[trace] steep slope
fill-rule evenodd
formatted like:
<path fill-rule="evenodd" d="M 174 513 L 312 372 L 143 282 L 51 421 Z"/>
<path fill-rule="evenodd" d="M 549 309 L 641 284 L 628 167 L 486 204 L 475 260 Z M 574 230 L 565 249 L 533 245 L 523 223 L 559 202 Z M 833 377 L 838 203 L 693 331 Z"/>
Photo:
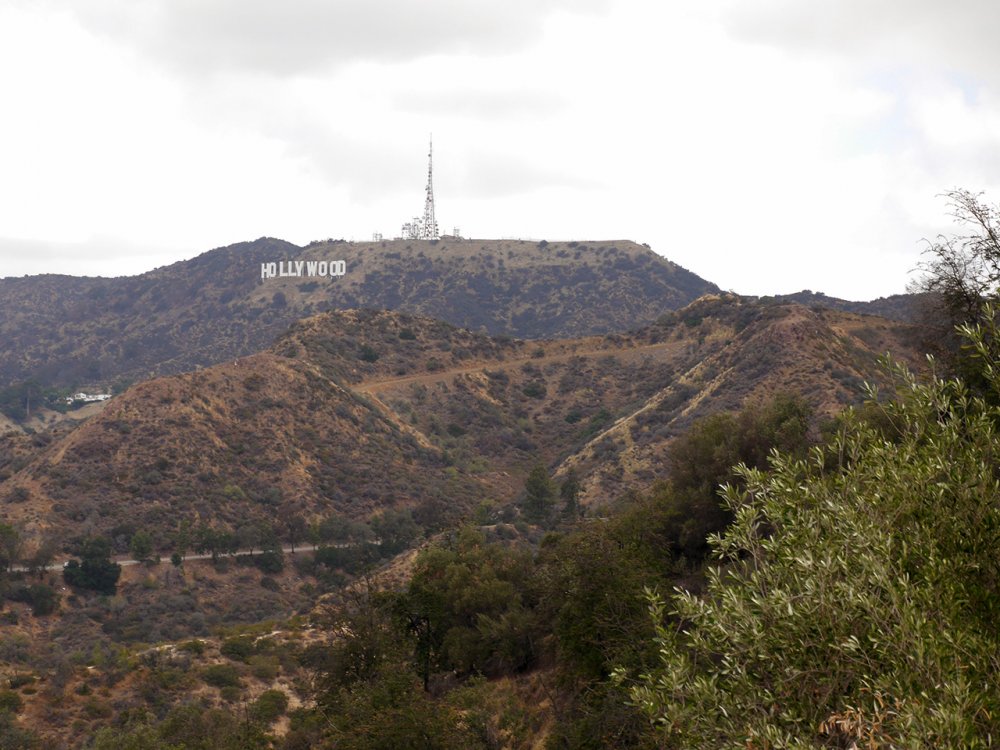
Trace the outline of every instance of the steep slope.
<path fill-rule="evenodd" d="M 518 499 L 531 466 L 540 461 L 561 471 L 574 465 L 585 479 L 586 502 L 597 505 L 631 489 L 644 489 L 668 471 L 665 460 L 668 442 L 694 418 L 781 390 L 800 393 L 824 416 L 859 398 L 861 380 L 876 377 L 875 357 L 887 350 L 915 361 L 906 326 L 876 318 L 714 296 L 631 333 L 566 340 L 528 342 L 493 338 L 429 319 L 388 312 L 360 311 L 332 312 L 301 321 L 266 352 L 196 372 L 145 382 L 110 401 L 103 412 L 69 433 L 16 458 L 0 488 L 2 516 L 38 531 L 51 527 L 65 538 L 96 532 L 111 534 L 122 548 L 136 528 L 152 529 L 164 543 L 182 519 L 234 528 L 256 518 L 282 523 L 295 514 L 313 520 L 333 511 L 360 519 L 387 507 L 414 508 L 421 523 L 447 523 L 484 501 L 502 505 Z"/>
<path fill-rule="evenodd" d="M 883 386 L 887 381 L 881 360 L 887 353 L 918 372 L 925 364 L 918 352 L 912 327 L 877 317 L 777 303 L 763 304 L 723 297 L 705 298 L 662 321 L 668 327 L 679 319 L 694 330 L 699 338 L 714 339 L 719 345 L 633 413 L 624 416 L 594 438 L 561 468 L 573 466 L 586 477 L 583 503 L 594 503 L 650 481 L 658 474 L 669 470 L 668 451 L 671 437 L 683 431 L 693 420 L 721 411 L 733 411 L 781 392 L 803 397 L 815 411 L 817 425 L 862 399 L 866 382 Z"/>
<path fill-rule="evenodd" d="M 634 242 L 560 243 L 473 240 L 389 241 L 375 243 L 317 242 L 305 248 L 266 238 L 219 249 L 139 276 L 111 279 L 50 276 L 0 279 L 0 386 L 32 378 L 48 385 L 110 384 L 181 372 L 251 354 L 266 347 L 295 320 L 324 310 L 368 307 L 424 314 L 475 330 L 527 338 L 589 335 L 645 325 L 664 312 L 684 305 L 716 287 Z M 346 274 L 341 277 L 290 276 L 262 279 L 261 264 L 307 261 L 344 261 Z"/>

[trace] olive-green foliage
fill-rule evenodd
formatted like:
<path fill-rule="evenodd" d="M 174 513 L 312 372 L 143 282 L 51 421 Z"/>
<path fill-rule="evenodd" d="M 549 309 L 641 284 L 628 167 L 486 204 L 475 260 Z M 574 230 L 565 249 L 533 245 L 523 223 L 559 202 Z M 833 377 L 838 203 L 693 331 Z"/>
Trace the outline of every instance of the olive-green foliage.
<path fill-rule="evenodd" d="M 21 557 L 23 550 L 23 539 L 20 531 L 16 528 L 6 523 L 0 523 L 0 570 L 6 571 L 21 561 Z"/>
<path fill-rule="evenodd" d="M 114 595 L 122 567 L 110 560 L 111 550 L 110 542 L 102 537 L 85 539 L 81 549 L 81 560 L 71 559 L 62 572 L 66 583 L 72 586 L 96 591 L 103 594 Z"/>
<path fill-rule="evenodd" d="M 153 541 L 151 536 L 146 530 L 138 530 L 132 537 L 130 543 L 130 552 L 134 560 L 144 561 L 150 558 L 153 552 Z"/>
<path fill-rule="evenodd" d="M 397 554 L 407 548 L 421 534 L 421 529 L 415 522 L 409 510 L 394 510 L 390 509 L 380 513 L 371 519 L 371 530 L 379 540 L 381 553 L 385 556 L 391 556 Z"/>
<path fill-rule="evenodd" d="M 183 643 L 178 647 L 179 649 L 199 656 L 203 654 L 205 650 L 205 641 L 194 639 Z"/>
<path fill-rule="evenodd" d="M 4 689 L 0 691 L 0 712 L 20 713 L 23 707 L 23 701 L 20 695 L 16 691 Z"/>
<path fill-rule="evenodd" d="M 779 395 L 762 405 L 748 405 L 739 413 L 721 413 L 709 416 L 697 422 L 670 447 L 669 478 L 675 492 L 674 502 L 681 516 L 678 522 L 675 541 L 682 553 L 690 560 L 703 560 L 708 553 L 707 537 L 722 530 L 731 521 L 731 514 L 719 501 L 718 490 L 721 485 L 737 480 L 732 468 L 741 463 L 760 470 L 766 468 L 769 453 L 774 449 L 803 456 L 808 446 L 809 406 L 799 398 L 788 395 Z"/>
<path fill-rule="evenodd" d="M 244 635 L 225 639 L 221 645 L 220 649 L 220 653 L 228 658 L 238 661 L 247 662 L 255 652 L 254 638 L 251 636 Z"/>
<path fill-rule="evenodd" d="M 406 640 L 405 628 L 395 616 L 393 596 L 359 594 L 342 613 L 342 621 L 330 624 L 341 633 L 331 645 L 308 649 L 302 661 L 317 674 L 316 712 L 323 720 L 317 724 L 306 715 L 293 718 L 294 736 L 301 746 L 360 750 L 420 748 L 450 750 L 487 748 L 463 715 L 443 699 L 435 699 L 425 692 L 412 667 L 410 644 Z"/>
<path fill-rule="evenodd" d="M 423 690 L 415 677 L 404 671 L 393 671 L 382 674 L 379 680 L 357 686 L 344 696 L 337 713 L 329 714 L 329 740 L 321 746 L 341 750 L 477 750 L 491 747 L 467 722 L 465 717 L 446 701 L 433 699 Z"/>
<path fill-rule="evenodd" d="M 551 540 L 539 553 L 537 579 L 542 591 L 538 614 L 551 632 L 559 675 L 566 695 L 573 697 L 558 711 L 556 722 L 546 747 L 567 748 L 648 747 L 648 723 L 640 711 L 627 705 L 627 691 L 608 680 L 616 664 L 639 672 L 655 664 L 654 630 L 642 595 L 646 586 L 668 591 L 675 583 L 697 580 L 697 569 L 684 559 L 673 539 L 684 516 L 678 511 L 676 497 L 670 485 L 662 485 L 647 497 L 635 498 L 611 518 L 587 524 L 573 532 Z"/>
<path fill-rule="evenodd" d="M 241 683 L 239 671 L 232 664 L 214 664 L 202 669 L 201 676 L 205 683 L 218 688 L 231 687 L 239 687 Z"/>
<path fill-rule="evenodd" d="M 33 616 L 42 616 L 51 614 L 58 608 L 60 597 L 50 586 L 42 583 L 35 583 L 28 585 L 21 585 L 13 587 L 6 595 L 9 600 L 31 604 Z"/>
<path fill-rule="evenodd" d="M 540 606 L 542 619 L 554 634 L 560 668 L 579 678 L 597 680 L 606 678 L 615 666 L 625 663 L 637 666 L 643 662 L 641 654 L 652 656 L 649 640 L 652 632 L 642 594 L 645 586 L 669 587 L 678 571 L 670 558 L 670 546 L 661 546 L 657 537 L 658 513 L 664 506 L 649 499 L 639 501 L 616 517 L 601 523 L 589 524 L 578 531 L 553 540 L 540 551 L 537 579 L 543 593 Z"/>
<path fill-rule="evenodd" d="M 272 747 L 268 737 L 256 721 L 248 721 L 222 709 L 205 709 L 196 705 L 184 705 L 174 708 L 161 722 L 155 722 L 150 716 L 138 716 L 125 727 L 110 727 L 102 729 L 95 735 L 91 746 L 96 750 L 259 750 Z"/>
<path fill-rule="evenodd" d="M 544 464 L 538 463 L 531 470 L 525 482 L 524 512 L 528 520 L 537 523 L 541 523 L 547 520 L 555 503 L 557 489 Z"/>
<path fill-rule="evenodd" d="M 34 732 L 20 727 L 11 713 L 4 711 L 0 711 L 0 748 L 7 750 L 35 750 L 41 746 L 41 742 Z"/>
<path fill-rule="evenodd" d="M 264 725 L 270 725 L 287 710 L 289 699 L 287 694 L 281 690 L 271 689 L 261 694 L 251 706 L 251 714 Z"/>
<path fill-rule="evenodd" d="M 406 619 L 418 637 L 418 661 L 436 668 L 467 673 L 501 674 L 519 670 L 530 665 L 536 656 L 535 639 L 538 627 L 534 613 L 537 597 L 533 583 L 533 562 L 529 552 L 486 543 L 482 535 L 472 529 L 462 529 L 448 545 L 430 548 L 419 556 L 402 606 Z"/>
<path fill-rule="evenodd" d="M 897 369 L 901 401 L 884 407 L 899 433 L 890 441 L 863 420 L 849 421 L 825 451 L 814 451 L 807 459 L 777 458 L 770 473 L 741 469 L 742 488 L 731 487 L 725 497 L 735 523 L 712 545 L 726 565 L 710 572 L 706 596 L 678 593 L 670 605 L 684 628 L 663 624 L 667 606 L 653 596 L 660 664 L 633 687 L 632 698 L 656 722 L 664 748 L 756 747 L 811 748 L 837 746 L 932 748 L 986 748 L 1000 733 L 1000 636 L 995 626 L 1000 618 L 1000 432 L 1000 411 L 953 380 L 920 384 L 902 369 Z M 997 340 L 980 332 L 972 337 L 985 361 L 983 370 L 998 395 L 1000 381 L 984 339 Z"/>

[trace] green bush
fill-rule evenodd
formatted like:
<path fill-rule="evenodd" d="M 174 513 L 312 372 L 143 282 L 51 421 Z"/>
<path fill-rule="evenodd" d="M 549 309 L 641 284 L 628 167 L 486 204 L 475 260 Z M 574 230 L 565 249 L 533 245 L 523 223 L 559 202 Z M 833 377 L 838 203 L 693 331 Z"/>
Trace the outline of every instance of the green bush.
<path fill-rule="evenodd" d="M 254 655 L 248 661 L 251 672 L 255 678 L 266 681 L 274 680 L 277 676 L 279 671 L 279 661 L 275 656 L 259 655 Z"/>
<path fill-rule="evenodd" d="M 0 712 L 9 712 L 15 714 L 20 713 L 23 708 L 23 701 L 20 695 L 12 690 L 0 690 Z"/>
<path fill-rule="evenodd" d="M 207 684 L 217 688 L 232 687 L 241 687 L 242 683 L 240 676 L 240 672 L 232 664 L 214 664 L 203 669 L 201 673 L 202 680 Z"/>
<path fill-rule="evenodd" d="M 182 650 L 199 656 L 205 653 L 205 641 L 194 639 L 181 644 L 178 648 Z"/>
<path fill-rule="evenodd" d="M 220 648 L 221 655 L 234 660 L 245 662 L 255 653 L 253 638 L 249 636 L 239 636 L 225 639 Z"/>
<path fill-rule="evenodd" d="M 279 550 L 267 550 L 257 555 L 253 556 L 253 563 L 261 572 L 272 575 L 282 572 L 284 568 L 284 554 Z"/>
<path fill-rule="evenodd" d="M 251 707 L 251 715 L 256 719 L 266 725 L 273 723 L 279 717 L 284 714 L 287 709 L 289 702 L 287 694 L 280 690 L 273 689 L 263 692 Z"/>
<path fill-rule="evenodd" d="M 57 609 L 60 599 L 59 595 L 50 587 L 44 584 L 32 584 L 28 586 L 20 586 L 7 593 L 7 598 L 11 600 L 30 604 L 34 616 L 43 616 L 51 614 Z"/>
<path fill-rule="evenodd" d="M 665 622 L 666 605 L 650 594 L 657 631 L 658 667 L 641 678 L 631 691 L 632 700 L 657 724 L 664 746 L 692 748 L 745 747 L 844 748 L 861 739 L 866 747 L 987 748 L 1000 733 L 1000 634 L 995 627 L 1000 618 L 1000 492 L 1000 408 L 1000 380 L 991 331 L 989 342 L 981 332 L 971 335 L 993 392 L 986 398 L 975 397 L 958 381 L 919 383 L 903 370 L 896 370 L 901 402 L 881 405 L 896 429 L 890 440 L 863 419 L 849 419 L 823 452 L 814 452 L 808 459 L 774 458 L 770 473 L 743 468 L 724 498 L 735 522 L 712 546 L 725 565 L 710 572 L 706 595 L 677 594 L 671 604 L 676 619 Z"/>
<path fill-rule="evenodd" d="M 111 545 L 105 538 L 88 538 L 82 545 L 81 560 L 71 559 L 62 572 L 66 584 L 79 588 L 88 589 L 104 594 L 113 595 L 116 590 L 122 567 L 110 560 Z"/>

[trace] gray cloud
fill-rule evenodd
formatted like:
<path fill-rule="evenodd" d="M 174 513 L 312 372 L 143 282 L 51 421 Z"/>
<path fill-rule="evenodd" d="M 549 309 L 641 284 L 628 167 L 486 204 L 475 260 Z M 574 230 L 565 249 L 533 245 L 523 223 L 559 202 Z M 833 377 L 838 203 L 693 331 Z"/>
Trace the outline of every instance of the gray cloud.
<path fill-rule="evenodd" d="M 946 3 L 935 0 L 822 0 L 806 3 L 800 0 L 763 0 L 753 3 L 737 3 L 722 15 L 723 20 L 733 37 L 796 51 L 852 57 L 869 64 L 879 63 L 888 68 L 897 66 L 930 67 L 948 70 L 965 70 L 985 79 L 997 82 L 996 38 L 1000 28 L 1000 5 L 993 0 L 956 0 Z"/>
<path fill-rule="evenodd" d="M 121 239 L 97 237 L 78 242 L 67 242 L 0 237 L 0 278 L 39 274 L 59 274 L 83 276 L 113 276 L 132 275 L 146 271 L 154 267 L 176 261 L 182 251 L 177 248 L 152 247 L 142 248 Z"/>
<path fill-rule="evenodd" d="M 540 33 L 544 19 L 557 9 L 588 12 L 602 9 L 608 0 L 433 0 L 216 0 L 58 0 L 49 3 L 69 9 L 91 28 L 139 47 L 141 51 L 189 72 L 205 74 L 220 71 L 244 71 L 282 76 L 325 69 L 356 61 L 400 62 L 439 53 L 491 54 L 515 50 L 531 43 Z"/>
<path fill-rule="evenodd" d="M 453 115 L 494 120 L 526 116 L 550 115 L 566 110 L 569 104 L 565 98 L 550 92 L 526 90 L 497 90 L 491 91 L 467 89 L 447 92 L 406 92 L 396 95 L 394 102 L 400 111 L 419 114 Z"/>
<path fill-rule="evenodd" d="M 561 188 L 590 189 L 601 186 L 598 182 L 579 175 L 557 170 L 519 157 L 497 154 L 476 153 L 470 155 L 466 161 L 467 169 L 460 186 L 464 195 L 475 198 L 496 198 L 520 194 L 546 188 Z"/>

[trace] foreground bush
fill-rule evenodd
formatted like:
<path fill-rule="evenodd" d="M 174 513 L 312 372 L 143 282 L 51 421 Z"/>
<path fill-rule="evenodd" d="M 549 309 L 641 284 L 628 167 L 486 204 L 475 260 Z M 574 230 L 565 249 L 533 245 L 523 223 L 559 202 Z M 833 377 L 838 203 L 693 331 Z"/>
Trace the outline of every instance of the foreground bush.
<path fill-rule="evenodd" d="M 770 473 L 743 469 L 744 489 L 727 488 L 725 501 L 736 521 L 712 543 L 724 565 L 710 572 L 706 596 L 677 593 L 671 602 L 675 623 L 666 625 L 667 605 L 651 594 L 661 663 L 634 686 L 630 695 L 655 724 L 665 748 L 808 748 L 827 747 L 986 748 L 1000 733 L 1000 563 L 995 551 L 1000 547 L 1000 411 L 953 380 L 921 384 L 899 369 L 901 402 L 880 407 L 886 414 L 877 430 L 867 421 L 849 418 L 828 447 L 804 460 L 777 458 Z M 1000 380 L 987 359 L 981 364 L 997 395 Z M 973 336 L 982 357 L 990 357 L 983 333 Z"/>

